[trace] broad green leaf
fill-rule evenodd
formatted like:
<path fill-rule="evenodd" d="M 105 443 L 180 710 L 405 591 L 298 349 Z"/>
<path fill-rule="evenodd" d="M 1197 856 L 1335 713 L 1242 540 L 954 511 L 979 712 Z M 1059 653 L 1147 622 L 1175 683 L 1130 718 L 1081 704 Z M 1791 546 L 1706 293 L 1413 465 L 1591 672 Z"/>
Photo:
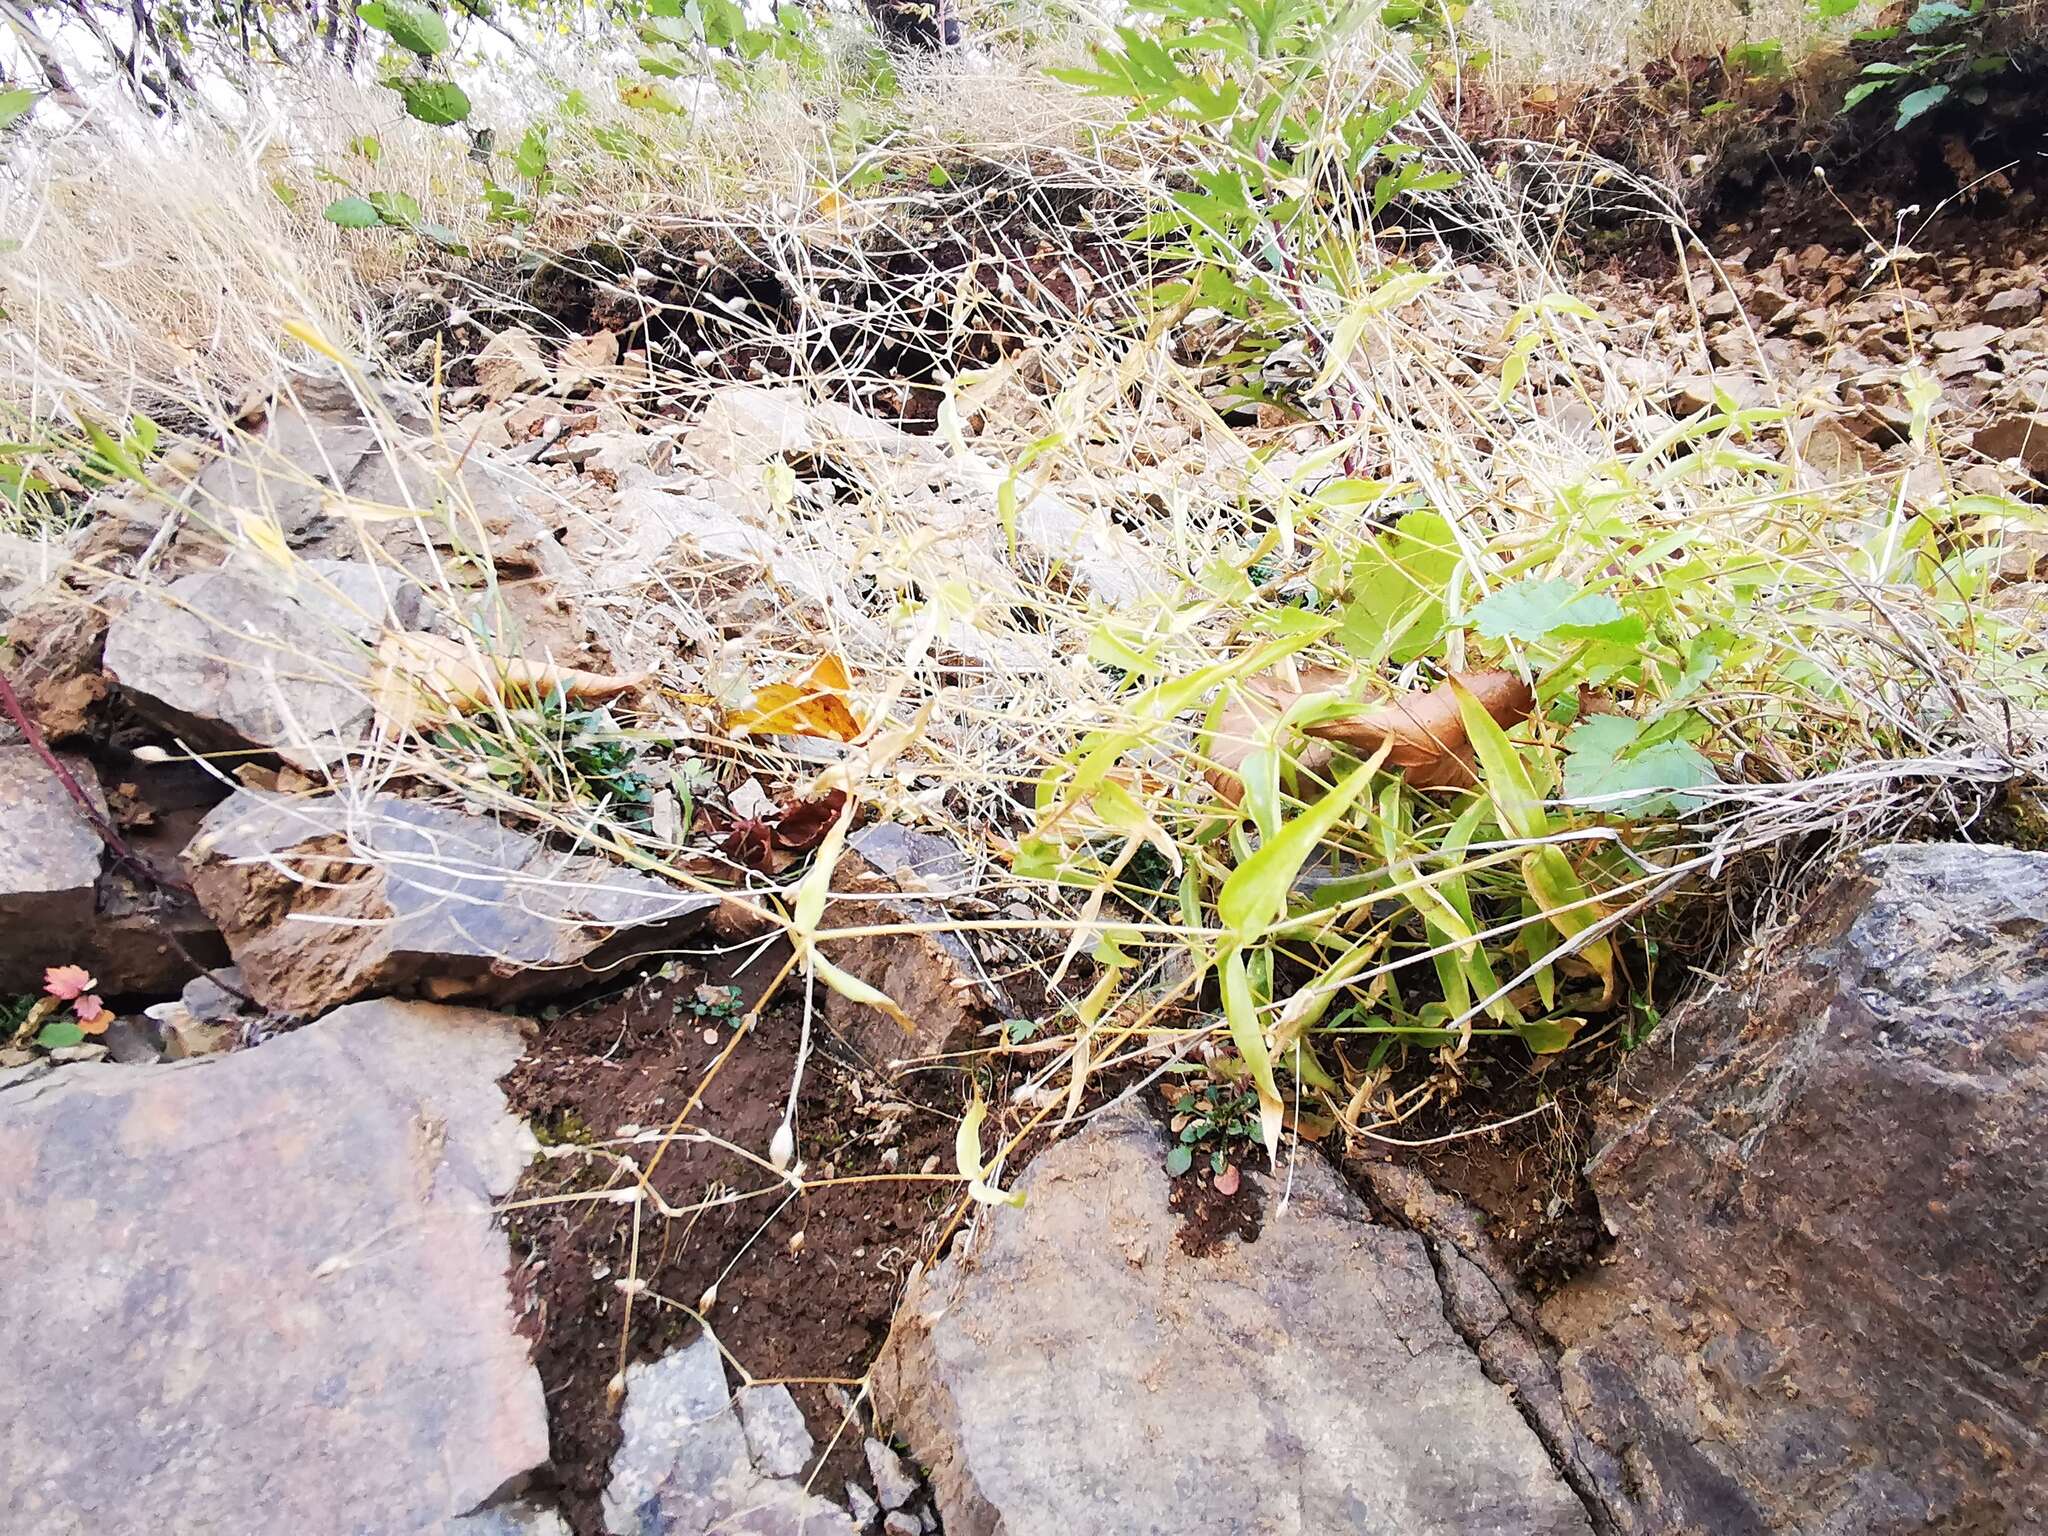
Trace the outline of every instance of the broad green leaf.
<path fill-rule="evenodd" d="M 1938 84 L 1917 90 L 1903 97 L 1898 104 L 1894 128 L 1902 128 L 1946 100 L 1951 92 L 1947 84 Z"/>
<path fill-rule="evenodd" d="M 1571 639 L 1623 639 L 1630 631 L 1618 602 L 1604 594 L 1584 593 L 1574 582 L 1559 578 L 1527 578 L 1493 594 L 1472 610 L 1472 621 L 1482 634 L 1492 639 L 1515 638 L 1534 643 L 1564 631 Z"/>
<path fill-rule="evenodd" d="M 55 1017 L 44 1024 L 36 1037 L 36 1043 L 46 1049 L 54 1050 L 82 1044 L 86 1037 L 74 1019 L 67 1017 Z"/>
<path fill-rule="evenodd" d="M 1718 782 L 1713 766 L 1695 747 L 1679 739 L 1643 741 L 1646 723 L 1625 715 L 1594 715 L 1573 728 L 1564 738 L 1563 793 L 1573 799 L 1618 796 L 1591 807 L 1602 814 L 1645 817 L 1673 809 L 1689 809 L 1697 800 L 1677 792 Z"/>
<path fill-rule="evenodd" d="M 420 219 L 422 211 L 417 201 L 408 194 L 401 192 L 378 191 L 370 194 L 368 201 L 384 224 L 408 228 Z"/>
<path fill-rule="evenodd" d="M 358 7 L 358 14 L 367 25 L 386 34 L 402 47 L 424 58 L 430 58 L 448 49 L 451 41 L 444 21 L 436 9 L 420 0 L 370 0 Z"/>
<path fill-rule="evenodd" d="M 27 114 L 40 94 L 30 88 L 16 88 L 0 92 L 0 128 L 5 128 Z"/>
<path fill-rule="evenodd" d="M 1402 664 L 1426 653 L 1434 646 L 1446 622 L 1446 600 L 1462 556 L 1449 521 L 1434 512 L 1416 512 L 1400 517 L 1392 530 L 1363 546 L 1351 564 L 1348 599 L 1337 636 L 1355 657 L 1370 665 L 1389 659 Z"/>
<path fill-rule="evenodd" d="M 393 83 L 393 87 L 400 95 L 410 116 L 431 125 L 446 126 L 464 121 L 471 113 L 471 101 L 460 86 L 451 81 L 440 80 L 420 81 L 402 80 Z"/>
<path fill-rule="evenodd" d="M 1165 1163 L 1166 1170 L 1170 1176 L 1177 1177 L 1187 1172 L 1192 1165 L 1193 1155 L 1192 1149 L 1185 1145 L 1175 1145 L 1168 1153 Z"/>
<path fill-rule="evenodd" d="M 376 207 L 367 199 L 357 196 L 351 196 L 331 202 L 323 212 L 323 218 L 343 228 L 362 229 L 378 227 L 383 221 Z"/>
<path fill-rule="evenodd" d="M 1843 110 L 1851 110 L 1875 93 L 1885 88 L 1888 82 L 1882 79 L 1863 80 L 1851 88 L 1844 97 Z"/>

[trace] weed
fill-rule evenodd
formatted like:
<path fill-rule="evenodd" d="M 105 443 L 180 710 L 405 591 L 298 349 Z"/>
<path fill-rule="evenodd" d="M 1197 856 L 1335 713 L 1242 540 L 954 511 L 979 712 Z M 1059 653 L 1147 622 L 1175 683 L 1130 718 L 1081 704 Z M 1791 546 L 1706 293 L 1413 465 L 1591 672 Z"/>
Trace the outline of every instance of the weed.
<path fill-rule="evenodd" d="M 1986 26 L 1991 14 L 1985 0 L 1922 0 L 1903 23 L 1908 42 L 1901 58 L 1868 62 L 1843 102 L 1847 112 L 1872 99 L 1889 103 L 1898 129 L 1935 108 L 1949 102 L 1978 106 L 1988 99 L 1986 80 L 2008 69 L 2010 59 L 1987 42 Z M 1899 27 L 1883 26 L 1857 34 L 1871 41 L 1888 41 L 1899 35 Z M 1839 9 L 1853 9 L 1853 0 L 1831 0 Z"/>
<path fill-rule="evenodd" d="M 678 1017 L 686 1014 L 697 1021 L 716 1027 L 733 1027 L 742 1015 L 742 992 L 737 986 L 717 986 L 706 984 L 698 986 L 688 997 L 678 996 L 674 1005 Z"/>
<path fill-rule="evenodd" d="M 486 779 L 502 791 L 537 804 L 631 824 L 645 823 L 654 797 L 655 781 L 641 751 L 658 743 L 623 732 L 608 709 L 574 709 L 560 687 L 538 696 L 507 689 L 500 708 L 464 717 L 432 731 L 428 742 L 464 777 Z"/>
<path fill-rule="evenodd" d="M 1168 1091 L 1173 1114 L 1168 1127 L 1174 1139 L 1165 1162 L 1168 1174 L 1179 1177 L 1200 1162 L 1206 1163 L 1213 1175 L 1222 1176 L 1232 1164 L 1240 1165 L 1259 1140 L 1259 1101 L 1256 1089 L 1242 1082 L 1221 1081 L 1212 1077 L 1198 1084 L 1184 1084 Z"/>

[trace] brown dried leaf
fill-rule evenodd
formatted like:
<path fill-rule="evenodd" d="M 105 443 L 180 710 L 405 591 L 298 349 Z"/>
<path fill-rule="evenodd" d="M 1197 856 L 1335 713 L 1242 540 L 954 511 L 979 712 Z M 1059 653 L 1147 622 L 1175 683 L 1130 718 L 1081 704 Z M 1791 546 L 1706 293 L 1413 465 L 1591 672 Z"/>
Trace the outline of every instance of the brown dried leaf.
<path fill-rule="evenodd" d="M 1319 773 L 1332 759 L 1331 742 L 1365 758 L 1387 747 L 1386 766 L 1417 788 L 1469 788 L 1477 784 L 1476 769 L 1460 716 L 1453 682 L 1474 696 L 1504 728 L 1525 720 L 1534 707 L 1533 692 L 1517 674 L 1498 668 L 1459 673 L 1428 692 L 1402 694 L 1357 713 L 1308 725 L 1303 733 L 1315 739 L 1296 756 L 1302 769 Z M 1207 778 L 1220 797 L 1234 806 L 1243 792 L 1238 770 L 1252 749 L 1260 730 L 1305 695 L 1347 690 L 1355 677 L 1331 667 L 1299 668 L 1299 686 L 1289 686 L 1269 672 L 1247 681 L 1220 717 Z"/>

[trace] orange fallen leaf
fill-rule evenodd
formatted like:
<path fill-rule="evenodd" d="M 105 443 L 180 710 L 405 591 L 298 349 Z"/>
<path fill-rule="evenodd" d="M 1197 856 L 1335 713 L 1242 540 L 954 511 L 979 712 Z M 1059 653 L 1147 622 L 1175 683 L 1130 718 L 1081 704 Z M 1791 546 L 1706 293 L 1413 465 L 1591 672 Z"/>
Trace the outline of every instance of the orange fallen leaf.
<path fill-rule="evenodd" d="M 565 698 L 584 702 L 613 698 L 643 684 L 646 674 L 630 676 L 600 674 L 526 658 L 493 656 L 452 639 L 423 632 L 391 631 L 379 641 L 373 663 L 371 691 L 378 717 L 390 726 L 408 730 L 477 707 L 508 688 L 540 696 L 560 691 Z"/>
<path fill-rule="evenodd" d="M 1405 693 L 1354 713 L 1304 726 L 1304 734 L 1317 739 L 1296 756 L 1304 770 L 1320 773 L 1333 758 L 1332 743 L 1365 758 L 1387 747 L 1386 766 L 1417 788 L 1470 788 L 1477 784 L 1476 768 L 1459 712 L 1453 681 L 1474 696 L 1494 719 L 1506 728 L 1527 718 L 1535 705 L 1532 690 L 1518 675 L 1498 668 L 1460 673 L 1426 693 Z M 1206 777 L 1221 798 L 1234 806 L 1242 795 L 1241 766 L 1255 748 L 1260 731 L 1305 695 L 1348 690 L 1356 678 L 1333 667 L 1299 668 L 1299 686 L 1290 686 L 1268 672 L 1245 682 L 1218 721 Z"/>
<path fill-rule="evenodd" d="M 845 698 L 851 682 L 842 658 L 827 652 L 796 680 L 765 685 L 757 691 L 751 705 L 728 715 L 728 726 L 737 733 L 757 735 L 793 735 L 846 743 L 857 741 L 864 728 Z"/>

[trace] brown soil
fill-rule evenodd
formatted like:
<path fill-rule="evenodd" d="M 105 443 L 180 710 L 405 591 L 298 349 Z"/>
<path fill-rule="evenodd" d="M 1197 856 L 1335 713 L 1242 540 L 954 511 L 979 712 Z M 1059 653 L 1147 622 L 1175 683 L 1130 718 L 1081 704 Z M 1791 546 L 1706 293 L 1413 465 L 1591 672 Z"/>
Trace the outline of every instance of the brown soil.
<path fill-rule="evenodd" d="M 728 1352 L 758 1380 L 788 1379 L 821 1445 L 816 1486 L 832 1492 L 861 1468 L 861 1430 L 854 1424 L 828 1445 L 845 1418 L 831 1384 L 853 1393 L 884 1337 L 907 1270 L 930 1253 L 956 1201 L 957 1184 L 914 1177 L 925 1164 L 950 1175 L 958 1093 L 951 1078 L 925 1075 L 895 1092 L 835 1060 L 821 1023 L 799 1101 L 799 1157 L 808 1180 L 871 1178 L 788 1195 L 767 1169 L 715 1144 L 671 1141 L 649 1182 L 673 1208 L 752 1190 L 752 1197 L 669 1219 L 647 1206 L 636 1230 L 634 1207 L 588 1198 L 517 1210 L 509 1218 L 520 1255 L 513 1278 L 549 1406 L 553 1463 L 562 1510 L 579 1536 L 601 1531 L 600 1495 L 618 1439 L 617 1404 L 607 1396 L 610 1377 L 626 1362 L 656 1358 L 695 1334 L 700 1297 L 717 1287 L 706 1312 Z M 787 1098 L 801 1030 L 801 990 L 778 999 L 734 1045 L 735 1024 L 689 1011 L 704 973 L 680 966 L 672 979 L 654 978 L 613 999 L 544 1023 L 539 1041 L 505 1082 L 512 1104 L 556 1148 L 613 1138 L 626 1125 L 664 1132 L 681 1116 L 721 1053 L 731 1050 L 685 1122 L 764 1158 Z M 620 1189 L 629 1180 L 601 1159 L 559 1154 L 534 1163 L 514 1200 Z M 781 960 L 772 950 L 741 975 L 713 974 L 742 988 L 742 1008 L 751 1008 Z M 627 1312 L 619 1281 L 637 1276 L 647 1287 Z M 627 1149 L 647 1168 L 660 1146 L 645 1142 Z"/>
<path fill-rule="evenodd" d="M 1614 1068 L 1611 1054 L 1597 1048 L 1539 1068 L 1515 1045 L 1468 1058 L 1467 1090 L 1446 1108 L 1433 1109 L 1388 1134 L 1414 1144 L 1447 1135 L 1459 1138 L 1438 1145 L 1398 1148 L 1366 1143 L 1342 1159 L 1355 1175 L 1362 1162 L 1393 1160 L 1420 1170 L 1440 1189 L 1460 1197 L 1484 1214 L 1495 1247 L 1526 1288 L 1538 1296 L 1553 1290 L 1593 1260 L 1607 1241 L 1595 1198 L 1582 1170 L 1592 1142 L 1589 1101 Z M 1516 1120 L 1546 1102 L 1556 1108 Z"/>

